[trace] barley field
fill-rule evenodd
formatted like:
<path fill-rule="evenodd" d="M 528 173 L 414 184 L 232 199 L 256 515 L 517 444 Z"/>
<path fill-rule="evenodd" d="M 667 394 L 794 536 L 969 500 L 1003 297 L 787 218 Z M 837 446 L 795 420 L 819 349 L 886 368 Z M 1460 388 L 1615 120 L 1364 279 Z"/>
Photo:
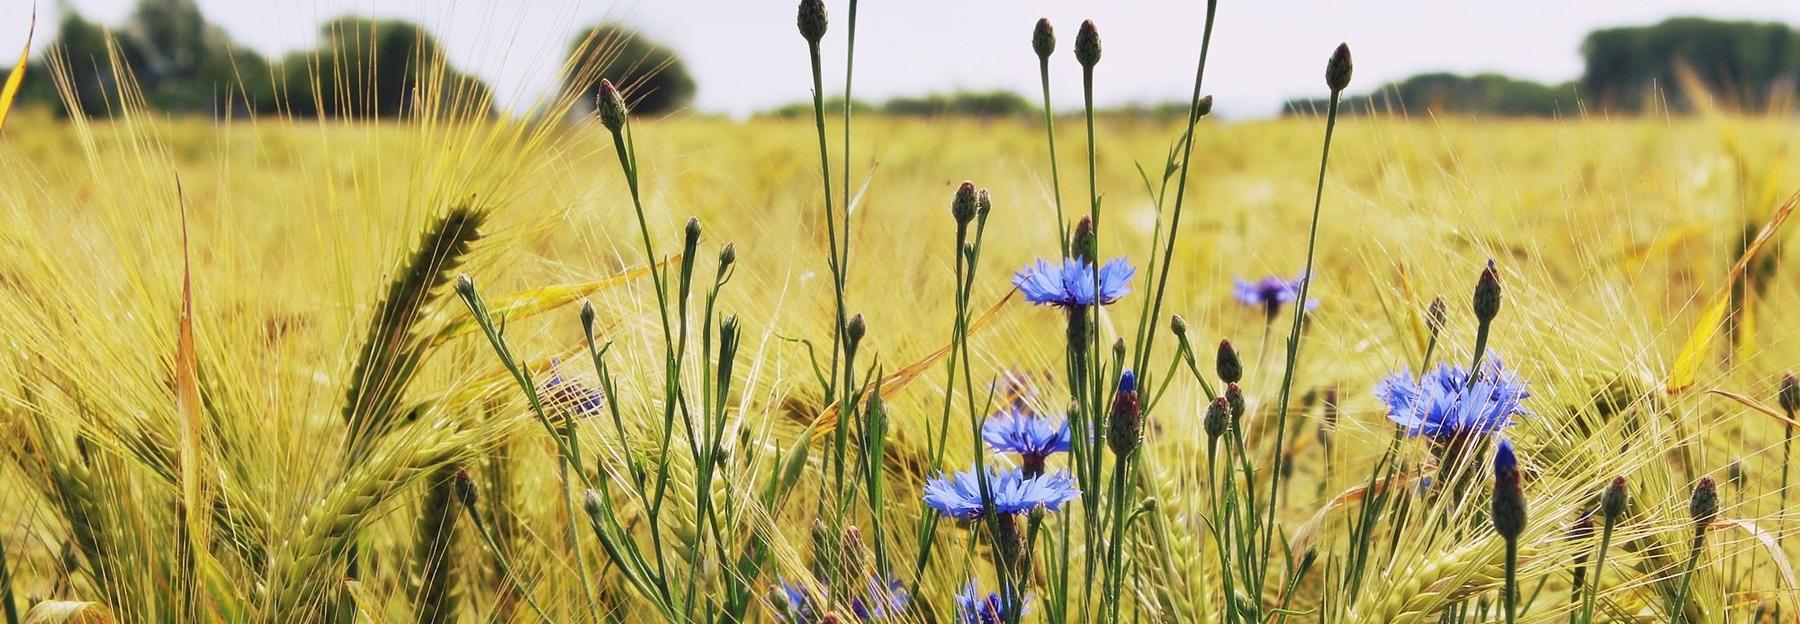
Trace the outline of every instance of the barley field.
<path fill-rule="evenodd" d="M 1694 116 L 1525 120 L 1333 115 L 1247 121 L 1056 116 L 1054 169 L 1042 119 L 801 118 L 634 117 L 602 100 L 599 114 L 502 119 L 433 113 L 402 121 L 170 120 L 134 109 L 128 88 L 116 118 L 86 122 L 15 110 L 0 144 L 0 557 L 7 622 L 178 621 L 1657 622 L 1795 621 L 1800 591 L 1792 566 L 1789 450 L 1800 391 L 1786 374 L 1800 367 L 1787 217 L 1800 184 L 1800 127 L 1790 118 L 1706 110 Z"/>

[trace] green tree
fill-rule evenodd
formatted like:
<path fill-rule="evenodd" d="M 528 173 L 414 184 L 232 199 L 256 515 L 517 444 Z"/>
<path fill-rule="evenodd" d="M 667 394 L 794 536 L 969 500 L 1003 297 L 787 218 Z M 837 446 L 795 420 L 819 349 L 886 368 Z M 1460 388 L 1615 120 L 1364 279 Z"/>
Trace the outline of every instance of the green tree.
<path fill-rule="evenodd" d="M 592 111 L 601 78 L 609 80 L 624 92 L 633 114 L 662 115 L 686 108 L 691 102 L 697 89 L 695 81 L 680 56 L 670 48 L 644 38 L 636 32 L 619 24 L 607 22 L 594 26 L 575 38 L 570 47 L 562 81 L 564 93 L 580 94 L 575 106 L 580 113 Z"/>
<path fill-rule="evenodd" d="M 279 67 L 286 112 L 297 117 L 324 117 L 389 118 L 406 116 L 430 107 L 433 111 L 483 115 L 492 113 L 492 91 L 482 81 L 452 68 L 441 44 L 421 26 L 400 20 L 375 20 L 358 17 L 341 17 L 325 23 L 320 30 L 321 45 L 317 50 L 289 55 Z"/>
<path fill-rule="evenodd" d="M 1789 98 L 1796 93 L 1796 77 L 1800 77 L 1800 39 L 1793 28 L 1779 23 L 1710 20 L 1699 18 L 1673 18 L 1651 26 L 1612 28 L 1594 31 L 1586 38 L 1581 49 L 1586 63 L 1581 85 L 1599 107 L 1641 111 L 1664 98 L 1677 110 L 1690 109 L 1692 97 L 1681 76 L 1687 70 L 1705 92 L 1748 110 L 1758 110 L 1768 105 L 1773 97 Z"/>

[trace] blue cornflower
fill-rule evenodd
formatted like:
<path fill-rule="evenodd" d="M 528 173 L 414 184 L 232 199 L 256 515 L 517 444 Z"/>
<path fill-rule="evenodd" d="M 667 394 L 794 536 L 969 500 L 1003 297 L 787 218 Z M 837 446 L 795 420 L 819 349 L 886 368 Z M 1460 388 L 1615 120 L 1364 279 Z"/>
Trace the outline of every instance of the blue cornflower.
<path fill-rule="evenodd" d="M 876 621 L 897 617 L 904 613 L 910 599 L 901 582 L 895 579 L 884 584 L 874 578 L 869 578 L 866 593 L 852 598 L 848 605 L 849 611 L 860 621 Z M 774 592 L 773 600 L 778 620 L 799 624 L 811 624 L 823 621 L 824 608 L 814 605 L 814 596 L 801 587 L 785 580 L 779 580 Z M 823 596 L 819 596 L 821 605 L 825 603 Z"/>
<path fill-rule="evenodd" d="M 987 444 L 997 452 L 1019 454 L 1027 472 L 1031 474 L 1041 474 L 1045 459 L 1051 454 L 1070 451 L 1071 438 L 1069 426 L 1066 420 L 1039 416 L 1017 406 L 1011 406 L 989 417 L 984 421 L 982 435 Z"/>
<path fill-rule="evenodd" d="M 1129 284 L 1136 271 L 1124 258 L 1115 258 L 1099 268 L 1099 286 L 1096 290 L 1093 265 L 1083 259 L 1064 259 L 1060 266 L 1041 259 L 1015 273 L 1013 283 L 1031 303 L 1066 308 L 1079 308 L 1093 305 L 1097 302 L 1102 305 L 1111 304 L 1129 293 Z"/>
<path fill-rule="evenodd" d="M 1490 357 L 1473 386 L 1469 386 L 1469 374 L 1465 368 L 1443 364 L 1417 380 L 1406 370 L 1389 375 L 1376 385 L 1375 394 L 1388 408 L 1388 418 L 1406 429 L 1407 434 L 1445 441 L 1467 433 L 1491 434 L 1508 425 L 1513 415 L 1526 413 L 1520 402 L 1530 396 L 1523 381 L 1504 368 L 1498 357 Z"/>
<path fill-rule="evenodd" d="M 1234 297 L 1243 305 L 1263 307 L 1270 316 L 1277 314 L 1282 306 L 1298 299 L 1302 283 L 1308 279 L 1307 274 L 1303 272 L 1291 280 L 1278 276 L 1268 276 L 1253 282 L 1238 277 L 1235 282 Z M 1308 299 L 1305 304 L 1305 309 L 1309 312 L 1316 308 L 1319 302 L 1315 299 Z"/>
<path fill-rule="evenodd" d="M 972 580 L 957 596 L 959 621 L 965 624 L 998 624 L 1004 621 L 1008 604 L 1002 595 L 990 592 L 984 595 Z M 1029 610 L 1030 596 L 1022 596 L 1018 610 L 1021 616 Z"/>
<path fill-rule="evenodd" d="M 1013 514 L 1025 512 L 1041 507 L 1054 511 L 1059 510 L 1061 505 L 1078 497 L 1080 493 L 1072 476 L 1065 472 L 1060 472 L 1027 477 L 1019 470 L 987 468 L 987 478 L 993 511 L 1003 514 Z M 972 519 L 980 516 L 990 508 L 984 506 L 979 475 L 972 470 L 957 472 L 953 475 L 941 474 L 928 480 L 924 487 L 924 502 L 946 516 L 961 519 Z"/>
<path fill-rule="evenodd" d="M 579 381 L 566 380 L 561 374 L 559 368 L 560 362 L 553 359 L 551 365 L 552 375 L 543 385 L 542 394 L 544 398 L 544 403 L 553 410 L 564 409 L 570 410 L 578 416 L 586 416 L 598 413 L 605 407 L 604 396 L 598 388 L 591 387 Z"/>

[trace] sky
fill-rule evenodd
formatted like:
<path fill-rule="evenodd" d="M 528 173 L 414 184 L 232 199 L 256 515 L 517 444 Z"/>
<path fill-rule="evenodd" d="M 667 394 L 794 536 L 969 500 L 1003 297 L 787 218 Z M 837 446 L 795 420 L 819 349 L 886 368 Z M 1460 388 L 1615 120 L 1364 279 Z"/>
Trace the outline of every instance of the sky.
<path fill-rule="evenodd" d="M 1286 98 L 1322 96 L 1324 63 L 1339 41 L 1350 43 L 1356 65 L 1352 94 L 1424 71 L 1497 72 L 1548 82 L 1571 80 L 1581 73 L 1580 43 L 1587 32 L 1603 26 L 1649 24 L 1674 15 L 1782 21 L 1800 26 L 1800 0 L 1514 0 L 1507 2 L 1404 0 L 1221 0 L 1204 91 L 1215 96 L 1218 113 L 1238 118 L 1274 115 Z M 795 0 L 198 0 L 204 14 L 240 43 L 272 56 L 315 45 L 319 23 L 343 14 L 406 18 L 426 25 L 444 42 L 454 63 L 487 79 L 503 106 L 526 106 L 552 89 L 568 42 L 584 27 L 606 19 L 621 21 L 682 53 L 699 85 L 696 108 L 739 116 L 811 97 L 806 47 L 794 28 Z M 1039 93 L 1037 62 L 1028 42 L 1036 19 L 1047 16 L 1057 28 L 1059 48 L 1052 60 L 1053 97 L 1059 109 L 1079 106 L 1081 73 L 1069 49 L 1082 19 L 1096 21 L 1104 48 L 1096 79 L 1096 98 L 1101 105 L 1188 99 L 1206 10 L 1202 0 L 870 0 L 859 4 L 854 94 L 868 98 L 1004 88 L 1034 97 Z M 50 27 L 61 5 L 109 26 L 123 22 L 133 0 L 37 0 L 41 26 Z M 828 92 L 841 92 L 847 0 L 826 0 L 833 19 L 824 52 Z M 0 0 L 0 51 L 21 47 L 33 0 Z M 34 49 L 48 42 L 50 33 L 40 31 Z"/>

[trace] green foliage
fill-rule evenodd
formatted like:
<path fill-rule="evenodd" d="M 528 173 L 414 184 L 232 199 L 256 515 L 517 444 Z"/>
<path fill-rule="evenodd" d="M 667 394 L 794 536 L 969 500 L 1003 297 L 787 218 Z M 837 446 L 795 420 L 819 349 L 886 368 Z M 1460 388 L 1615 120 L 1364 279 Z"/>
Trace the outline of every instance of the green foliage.
<path fill-rule="evenodd" d="M 878 104 L 862 100 L 855 100 L 855 111 L 901 117 L 941 117 L 948 116 L 982 118 L 1031 117 L 1041 114 L 1039 109 L 1023 96 L 1007 91 L 995 90 L 979 92 L 955 92 L 948 94 L 932 94 L 915 97 L 897 97 Z M 809 101 L 780 106 L 764 111 L 759 115 L 784 118 L 810 117 L 813 113 L 813 105 Z M 845 101 L 840 97 L 825 100 L 824 106 L 827 113 L 842 113 Z"/>
<path fill-rule="evenodd" d="M 1343 113 L 1399 113 L 1415 115 L 1431 114 L 1482 113 L 1505 117 L 1542 117 L 1570 115 L 1578 111 L 1577 89 L 1573 83 L 1552 86 L 1491 73 L 1465 76 L 1447 73 L 1429 73 L 1382 85 L 1369 94 L 1344 98 Z M 1327 102 L 1323 99 L 1291 100 L 1284 105 L 1284 114 L 1313 114 L 1325 110 Z"/>
<path fill-rule="evenodd" d="M 321 48 L 312 52 L 290 55 L 278 70 L 284 81 L 286 112 L 299 117 L 336 116 L 393 118 L 424 111 L 421 107 L 440 111 L 463 110 L 484 115 L 492 109 L 491 90 L 477 79 L 450 68 L 442 45 L 421 26 L 398 20 L 374 20 L 356 17 L 340 17 L 324 24 L 320 30 Z"/>
<path fill-rule="evenodd" d="M 562 81 L 566 93 L 581 93 L 577 105 L 579 111 L 592 110 L 601 79 L 609 80 L 625 93 L 632 113 L 636 115 L 663 115 L 683 109 L 690 105 L 696 91 L 696 83 L 679 55 L 671 49 L 648 39 L 636 32 L 619 24 L 605 22 L 588 29 L 575 38 L 570 47 Z"/>
<path fill-rule="evenodd" d="M 137 84 L 149 109 L 172 115 L 242 116 L 249 114 L 289 114 L 300 117 L 332 116 L 399 117 L 415 110 L 414 98 L 427 93 L 427 104 L 437 110 L 485 114 L 491 107 L 491 93 L 485 84 L 448 66 L 442 46 L 421 26 L 401 21 L 343 17 L 323 25 L 319 50 L 293 54 L 277 65 L 232 41 L 224 31 L 206 21 L 193 0 L 141 0 L 127 22 L 111 33 L 119 63 L 114 64 L 106 29 L 69 10 L 61 19 L 51 46 L 65 57 L 72 101 L 60 96 L 46 60 L 35 61 L 19 101 L 49 108 L 62 117 L 78 111 L 87 116 L 108 116 L 119 109 L 119 88 L 126 83 Z M 120 76 L 114 67 L 129 68 L 129 76 Z"/>
<path fill-rule="evenodd" d="M 1691 107 L 1691 94 L 1679 87 L 1684 67 L 1707 92 L 1746 109 L 1756 110 L 1797 93 L 1795 79 L 1800 76 L 1800 38 L 1792 27 L 1779 23 L 1673 18 L 1651 26 L 1604 29 L 1589 34 L 1581 49 L 1587 63 L 1581 84 L 1595 104 L 1603 108 L 1640 110 L 1655 104 L 1659 97 L 1667 97 L 1669 105 L 1680 111 Z"/>

